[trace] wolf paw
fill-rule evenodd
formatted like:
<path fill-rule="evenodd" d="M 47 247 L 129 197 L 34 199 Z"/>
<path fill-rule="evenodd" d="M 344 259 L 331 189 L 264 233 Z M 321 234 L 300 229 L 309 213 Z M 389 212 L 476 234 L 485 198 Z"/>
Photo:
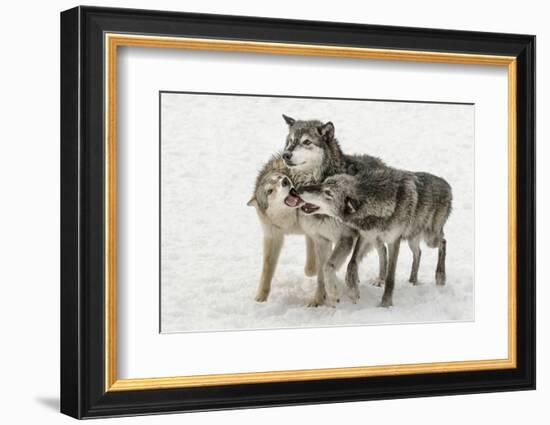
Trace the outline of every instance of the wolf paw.
<path fill-rule="evenodd" d="M 445 285 L 446 281 L 446 277 L 445 273 L 440 272 L 436 272 L 436 283 L 438 286 L 442 286 Z"/>
<path fill-rule="evenodd" d="M 308 307 L 318 307 L 324 305 L 326 301 L 326 295 L 322 293 L 316 292 L 314 298 L 308 303 Z"/>
<path fill-rule="evenodd" d="M 332 288 L 328 287 L 327 288 L 327 295 L 325 298 L 325 303 L 330 304 L 328 305 L 333 305 L 340 302 L 341 296 L 340 290 L 337 286 Z"/>
<path fill-rule="evenodd" d="M 260 291 L 256 294 L 255 299 L 255 301 L 260 302 L 266 302 L 269 295 L 269 292 L 264 291 Z"/>
<path fill-rule="evenodd" d="M 318 307 L 324 305 L 324 300 L 319 300 L 316 298 L 315 298 L 309 302 L 307 306 L 310 307 Z"/>
<path fill-rule="evenodd" d="M 314 266 L 309 267 L 311 266 L 306 265 L 304 268 L 304 272 L 305 276 L 309 277 L 313 277 L 316 276 L 316 267 Z"/>
<path fill-rule="evenodd" d="M 388 308 L 392 306 L 393 305 L 392 298 L 390 297 L 383 297 L 381 301 L 378 306 L 381 307 Z"/>

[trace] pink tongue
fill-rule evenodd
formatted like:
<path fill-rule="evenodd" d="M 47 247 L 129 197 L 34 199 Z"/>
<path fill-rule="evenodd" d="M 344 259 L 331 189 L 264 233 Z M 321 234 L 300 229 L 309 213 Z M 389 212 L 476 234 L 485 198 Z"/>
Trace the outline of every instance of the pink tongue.
<path fill-rule="evenodd" d="M 299 200 L 298 198 L 291 195 L 290 195 L 286 197 L 285 202 L 288 206 L 294 207 L 298 204 Z"/>

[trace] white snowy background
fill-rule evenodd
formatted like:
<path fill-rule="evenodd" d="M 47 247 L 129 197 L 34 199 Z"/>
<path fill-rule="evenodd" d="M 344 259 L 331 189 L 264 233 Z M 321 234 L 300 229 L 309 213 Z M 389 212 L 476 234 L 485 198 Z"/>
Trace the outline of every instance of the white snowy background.
<path fill-rule="evenodd" d="M 359 101 L 162 93 L 161 101 L 161 332 L 174 332 L 406 323 L 474 320 L 474 105 L 468 105 L 373 101 Z M 287 127 L 282 118 L 282 112 L 298 119 L 317 119 L 334 122 L 338 139 L 345 153 L 366 153 L 381 157 L 388 165 L 414 171 L 426 171 L 445 178 L 453 188 L 453 210 L 445 229 L 447 244 L 447 286 L 437 287 L 434 280 L 437 252 L 423 244 L 418 286 L 407 283 L 413 257 L 406 243 L 402 244 L 396 275 L 393 307 L 388 309 L 376 307 L 384 290 L 369 284 L 378 273 L 378 258 L 374 251 L 360 265 L 360 301 L 355 305 L 345 298 L 335 307 L 307 308 L 307 304 L 315 289 L 316 280 L 304 276 L 305 247 L 304 236 L 287 236 L 272 284 L 272 291 L 267 303 L 256 303 L 254 297 L 262 266 L 262 232 L 254 209 L 245 205 L 251 196 L 257 172 L 270 155 L 284 146 Z M 338 275 L 343 279 L 345 264 Z"/>

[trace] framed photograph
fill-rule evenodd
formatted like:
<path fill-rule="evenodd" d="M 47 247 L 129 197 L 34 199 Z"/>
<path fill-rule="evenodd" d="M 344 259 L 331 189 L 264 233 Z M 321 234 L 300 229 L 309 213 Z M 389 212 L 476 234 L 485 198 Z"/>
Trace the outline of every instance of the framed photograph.
<path fill-rule="evenodd" d="M 61 13 L 61 250 L 61 412 L 80 418 L 535 389 L 535 36 L 119 9 L 79 7 Z"/>

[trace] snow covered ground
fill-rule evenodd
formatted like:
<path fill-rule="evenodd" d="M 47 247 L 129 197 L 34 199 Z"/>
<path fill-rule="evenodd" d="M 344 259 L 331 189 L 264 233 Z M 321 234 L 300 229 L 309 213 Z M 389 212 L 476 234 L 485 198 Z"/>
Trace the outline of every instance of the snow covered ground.
<path fill-rule="evenodd" d="M 474 105 L 467 105 L 280 98 L 163 93 L 161 100 L 161 331 L 168 333 L 173 332 L 406 323 L 474 320 Z M 453 187 L 453 211 L 446 226 L 447 252 L 447 286 L 436 287 L 434 279 L 437 251 L 423 245 L 418 287 L 407 283 L 412 257 L 406 243 L 402 244 L 397 269 L 393 308 L 377 308 L 383 289 L 369 285 L 378 273 L 377 253 L 371 253 L 360 266 L 361 298 L 356 305 L 345 299 L 335 307 L 306 308 L 315 288 L 315 279 L 304 277 L 305 245 L 303 236 L 287 236 L 273 281 L 271 294 L 267 303 L 256 303 L 254 297 L 262 265 L 262 232 L 254 209 L 245 205 L 251 196 L 257 171 L 273 152 L 283 149 L 287 128 L 281 113 L 300 119 L 314 118 L 335 123 L 337 137 L 346 153 L 367 153 L 383 158 L 389 165 L 414 171 L 427 171 L 444 177 Z M 343 280 L 345 265 L 338 274 Z"/>

